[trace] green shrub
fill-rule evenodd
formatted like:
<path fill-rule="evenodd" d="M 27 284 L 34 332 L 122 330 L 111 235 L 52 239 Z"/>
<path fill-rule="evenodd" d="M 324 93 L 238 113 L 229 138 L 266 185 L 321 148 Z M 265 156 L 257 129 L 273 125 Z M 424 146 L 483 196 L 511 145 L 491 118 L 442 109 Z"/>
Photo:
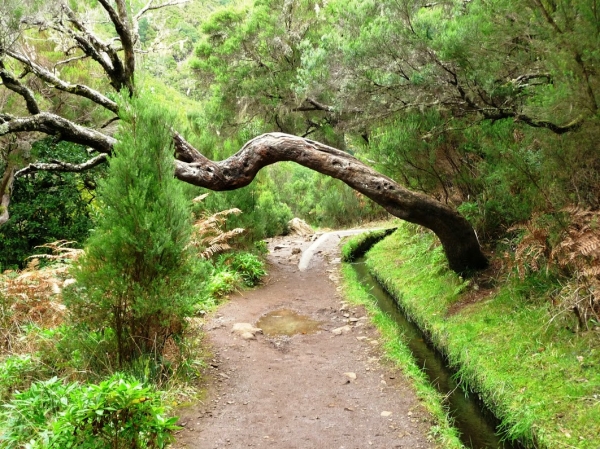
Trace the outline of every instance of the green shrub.
<path fill-rule="evenodd" d="M 8 449 L 22 447 L 52 449 L 78 448 L 101 449 L 162 448 L 172 439 L 171 432 L 176 429 L 175 423 L 178 418 L 166 418 L 159 394 L 138 382 L 118 373 L 97 385 L 75 383 L 65 384 L 56 378 L 32 384 L 29 389 L 21 393 L 17 393 L 0 414 L 1 422 L 0 445 Z"/>
<path fill-rule="evenodd" d="M 74 325 L 79 329 L 81 336 L 96 335 L 103 347 L 113 349 L 108 353 L 107 368 L 116 366 L 120 369 L 140 356 L 152 354 L 160 361 L 167 340 L 182 336 L 186 324 L 185 317 L 190 316 L 199 297 L 197 285 L 205 278 L 205 263 L 196 260 L 188 247 L 192 228 L 189 203 L 184 194 L 182 183 L 174 178 L 173 146 L 168 117 L 162 108 L 143 97 L 122 100 L 123 122 L 110 164 L 107 179 L 99 184 L 98 195 L 102 205 L 102 215 L 95 231 L 87 243 L 84 256 L 80 258 L 74 273 L 77 280 L 73 287 L 65 290 L 65 301 Z"/>
<path fill-rule="evenodd" d="M 257 285 L 262 277 L 267 274 L 264 268 L 264 263 L 256 255 L 249 253 L 242 252 L 240 253 L 235 253 L 229 256 L 227 254 L 225 259 L 233 270 L 242 278 L 246 286 L 251 287 Z"/>
<path fill-rule="evenodd" d="M 255 242 L 254 243 L 254 247 L 257 252 L 261 255 L 265 255 L 269 253 L 267 242 L 263 240 L 259 240 Z"/>
<path fill-rule="evenodd" d="M 35 247 L 62 239 L 76 242 L 80 246 L 89 235 L 90 229 L 94 226 L 92 209 L 90 205 L 93 199 L 96 180 L 104 174 L 106 167 L 100 166 L 85 172 L 77 173 L 38 172 L 34 175 L 19 177 L 15 181 L 11 198 L 9 221 L 0 228 L 0 239 L 2 246 L 0 253 L 0 268 L 18 267 L 23 268 L 28 256 L 46 251 Z M 89 157 L 85 147 L 63 141 L 58 143 L 49 138 L 33 143 L 32 153 L 38 158 L 38 162 L 49 162 L 56 159 L 71 163 L 80 163 L 86 161 Z"/>
<path fill-rule="evenodd" d="M 259 173 L 256 180 L 249 186 L 237 190 L 212 193 L 204 202 L 207 212 L 213 213 L 233 207 L 239 208 L 243 213 L 239 215 L 227 217 L 227 229 L 242 228 L 246 230 L 244 237 L 247 242 L 252 242 L 266 237 L 270 237 L 287 233 L 287 222 L 292 219 L 293 215 L 288 205 L 284 203 L 276 192 L 272 181 L 265 177 L 263 173 Z"/>
<path fill-rule="evenodd" d="M 4 400 L 10 397 L 13 392 L 17 390 L 21 390 L 27 387 L 32 380 L 40 378 L 36 376 L 39 372 L 39 364 L 31 355 L 25 354 L 23 355 L 12 355 L 3 360 L 0 366 L 0 400 Z"/>
<path fill-rule="evenodd" d="M 240 276 L 227 268 L 220 268 L 212 275 L 207 283 L 206 291 L 211 297 L 219 298 L 233 291 L 240 282 Z"/>
<path fill-rule="evenodd" d="M 77 386 L 76 384 L 65 385 L 56 377 L 46 381 L 35 382 L 27 390 L 15 394 L 11 401 L 5 404 L 0 414 L 0 446 L 7 449 L 26 447 L 37 448 L 44 448 L 51 447 L 49 443 L 52 432 L 51 425 L 60 411 L 64 410 L 68 402 L 68 397 Z"/>

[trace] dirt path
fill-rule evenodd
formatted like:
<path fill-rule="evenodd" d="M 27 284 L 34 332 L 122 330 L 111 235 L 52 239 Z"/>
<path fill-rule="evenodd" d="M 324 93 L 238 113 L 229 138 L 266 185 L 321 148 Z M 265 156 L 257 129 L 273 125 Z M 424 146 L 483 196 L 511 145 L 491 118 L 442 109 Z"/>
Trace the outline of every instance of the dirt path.
<path fill-rule="evenodd" d="M 178 411 L 185 429 L 178 433 L 176 447 L 194 449 L 266 447 L 283 449 L 433 448 L 426 438 L 430 419 L 401 375 L 381 361 L 376 332 L 364 315 L 364 310 L 345 306 L 335 284 L 339 263 L 338 234 L 322 240 L 305 271 L 298 271 L 299 251 L 311 247 L 311 238 L 291 237 L 273 239 L 269 244 L 269 279 L 263 287 L 232 297 L 205 326 L 214 356 L 209 373 L 209 396 L 203 404 Z M 235 323 L 256 323 L 265 314 L 283 309 L 290 310 L 320 323 L 316 332 L 296 334 L 292 336 L 256 334 L 256 338 L 247 340 L 231 332 Z M 284 318 L 285 312 L 275 312 L 275 320 Z"/>

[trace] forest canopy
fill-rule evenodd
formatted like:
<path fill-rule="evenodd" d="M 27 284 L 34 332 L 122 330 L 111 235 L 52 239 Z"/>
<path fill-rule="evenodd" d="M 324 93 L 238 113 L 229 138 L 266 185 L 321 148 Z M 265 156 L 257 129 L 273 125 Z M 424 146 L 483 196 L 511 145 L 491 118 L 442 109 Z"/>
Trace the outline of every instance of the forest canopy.
<path fill-rule="evenodd" d="M 566 266 L 578 257 L 562 260 L 557 249 L 570 234 L 594 223 L 591 217 L 576 225 L 569 210 L 596 211 L 600 196 L 598 170 L 598 12 L 593 2 L 497 1 L 401 2 L 276 0 L 200 4 L 196 2 L 133 2 L 101 0 L 77 6 L 61 2 L 4 2 L 4 29 L 1 40 L 3 172 L 3 215 L 6 222 L 13 178 L 33 177 L 38 170 L 79 171 L 104 163 L 114 144 L 113 130 L 119 111 L 113 95 L 124 88 L 133 96 L 141 89 L 151 89 L 157 101 L 178 110 L 177 177 L 191 183 L 211 187 L 193 166 L 206 163 L 198 154 L 217 159 L 226 158 L 252 138 L 264 132 L 281 132 L 321 142 L 364 161 L 415 194 L 409 201 L 419 205 L 423 194 L 451 210 L 457 209 L 473 226 L 480 242 L 491 248 L 506 238 L 515 239 L 514 248 L 525 241 L 524 232 L 545 249 L 522 247 L 516 253 L 544 259 L 544 263 Z M 315 222 L 336 211 L 314 196 L 304 172 L 282 167 L 273 169 L 253 184 L 258 196 L 271 195 L 278 209 L 273 216 L 304 213 Z M 43 133 L 91 148 L 89 160 L 75 165 L 58 159 L 41 164 L 28 149 Z M 273 191 L 272 179 L 289 178 L 296 187 Z M 365 199 L 343 193 L 355 208 L 364 209 Z M 404 211 L 398 215 L 431 228 L 424 220 Z M 597 260 L 595 253 L 581 253 L 582 258 Z M 371 197 L 391 211 L 385 200 Z M 226 189 L 244 184 L 236 181 Z"/>
<path fill-rule="evenodd" d="M 498 413 L 502 438 L 555 448 L 558 441 L 597 447 L 597 334 L 600 329 L 600 5 L 589 0 L 0 0 L 0 403 L 0 440 L 16 447 L 166 447 L 173 438 L 176 418 L 168 418 L 167 395 L 189 398 L 208 359 L 199 335 L 205 318 L 229 292 L 257 285 L 266 273 L 267 238 L 287 234 L 290 220 L 298 216 L 319 230 L 364 226 L 395 216 L 407 222 L 372 251 L 373 268 L 391 291 L 413 305 L 412 317 L 464 376 L 459 383 L 480 388 L 479 398 Z M 291 265 L 301 249 L 289 247 Z M 370 245 L 374 234 L 355 245 Z"/>

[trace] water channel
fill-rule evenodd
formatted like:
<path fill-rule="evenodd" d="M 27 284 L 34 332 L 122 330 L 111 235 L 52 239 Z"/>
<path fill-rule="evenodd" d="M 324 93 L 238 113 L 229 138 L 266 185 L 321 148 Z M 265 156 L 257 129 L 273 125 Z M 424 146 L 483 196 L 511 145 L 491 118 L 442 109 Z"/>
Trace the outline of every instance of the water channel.
<path fill-rule="evenodd" d="M 368 271 L 362 258 L 352 264 L 357 273 L 362 284 L 370 287 L 370 292 L 375 299 L 379 308 L 394 319 L 403 332 L 406 342 L 419 366 L 423 369 L 430 381 L 441 393 L 447 397 L 447 403 L 451 415 L 455 421 L 454 425 L 460 430 L 462 443 L 470 449 L 520 449 L 524 447 L 517 443 L 505 442 L 497 435 L 498 422 L 492 414 L 486 410 L 475 393 L 466 393 L 457 383 L 454 377 L 454 373 L 448 366 L 442 354 L 433 347 L 417 326 L 406 317 L 393 298 L 388 294 Z"/>

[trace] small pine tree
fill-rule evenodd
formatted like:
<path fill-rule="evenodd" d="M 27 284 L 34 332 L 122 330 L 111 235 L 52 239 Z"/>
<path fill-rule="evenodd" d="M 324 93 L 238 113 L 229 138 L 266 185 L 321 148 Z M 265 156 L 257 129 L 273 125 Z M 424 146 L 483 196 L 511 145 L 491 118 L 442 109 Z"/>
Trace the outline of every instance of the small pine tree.
<path fill-rule="evenodd" d="M 141 97 L 123 100 L 122 124 L 110 163 L 107 178 L 99 185 L 98 194 L 103 211 L 99 224 L 87 243 L 85 253 L 77 265 L 75 288 L 66 294 L 65 301 L 75 325 L 82 330 L 81 334 L 103 342 L 102 350 L 95 349 L 87 353 L 101 353 L 109 359 L 103 362 L 111 367 L 115 361 L 109 358 L 116 356 L 116 364 L 120 368 L 142 355 L 151 355 L 158 363 L 168 338 L 180 336 L 183 330 L 186 316 L 190 315 L 194 299 L 194 286 L 198 284 L 198 266 L 188 250 L 191 228 L 191 213 L 180 182 L 175 179 L 172 140 L 168 119 L 162 109 Z"/>

